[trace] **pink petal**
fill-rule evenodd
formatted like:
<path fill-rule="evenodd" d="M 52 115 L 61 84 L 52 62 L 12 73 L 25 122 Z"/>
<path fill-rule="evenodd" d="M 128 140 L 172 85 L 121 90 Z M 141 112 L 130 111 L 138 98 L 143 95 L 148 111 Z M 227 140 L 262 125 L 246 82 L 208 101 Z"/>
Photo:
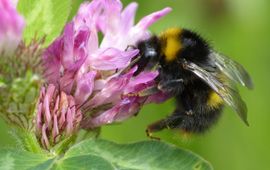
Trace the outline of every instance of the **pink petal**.
<path fill-rule="evenodd" d="M 158 75 L 159 74 L 158 71 L 153 71 L 149 72 L 141 72 L 138 76 L 134 77 L 135 78 L 131 81 L 132 85 L 135 85 L 143 83 L 147 83 L 154 80 Z"/>
<path fill-rule="evenodd" d="M 63 50 L 63 55 L 61 59 L 62 63 L 64 67 L 65 68 L 69 68 L 74 62 L 73 50 L 74 48 L 74 40 L 73 36 L 74 32 L 74 24 L 70 23 L 68 23 L 65 27 L 63 35 L 63 43 L 64 47 Z"/>
<path fill-rule="evenodd" d="M 58 124 L 57 115 L 53 115 L 53 122 L 52 137 L 54 141 L 57 136 L 58 136 L 59 132 Z"/>
<path fill-rule="evenodd" d="M 115 123 L 116 122 L 119 122 L 129 118 L 133 116 L 138 112 L 141 107 L 141 105 L 139 103 L 133 102 L 132 103 L 122 106 L 120 110 L 114 118 Z"/>
<path fill-rule="evenodd" d="M 124 28 L 122 28 L 123 33 L 125 33 L 129 31 L 130 29 L 134 24 L 135 16 L 138 5 L 137 3 L 133 2 L 134 3 L 130 3 L 124 10 L 121 15 L 122 19 L 121 23 L 124 23 L 120 26 Z"/>
<path fill-rule="evenodd" d="M 87 47 L 90 36 L 90 32 L 88 28 L 89 27 L 80 27 L 80 28 L 77 32 L 74 39 L 73 62 L 72 64 L 83 62 L 87 55 Z M 77 68 L 79 67 L 74 67 Z M 79 66 L 80 68 L 80 65 Z"/>
<path fill-rule="evenodd" d="M 47 125 L 48 128 L 51 124 L 52 119 L 50 109 L 50 103 L 54 94 L 55 90 L 55 86 L 51 84 L 48 85 L 50 86 L 48 86 L 46 94 L 44 98 L 43 108 L 45 112 L 45 121 Z"/>
<path fill-rule="evenodd" d="M 75 33 L 74 30 L 74 24 L 72 23 L 68 23 L 65 28 L 63 36 L 63 44 L 64 42 L 63 52 L 61 60 L 61 62 L 65 69 L 70 70 L 76 71 L 83 63 L 85 59 L 86 55 L 86 51 L 85 47 L 87 43 L 89 36 L 89 31 L 87 27 L 83 27 L 78 30 L 78 33 Z"/>
<path fill-rule="evenodd" d="M 42 124 L 42 103 L 39 103 L 38 105 L 36 119 L 36 130 L 39 132 L 41 132 Z"/>
<path fill-rule="evenodd" d="M 95 80 L 94 84 L 95 82 L 94 86 L 94 90 L 101 90 L 105 87 L 106 81 L 107 80 L 99 79 L 97 80 Z"/>
<path fill-rule="evenodd" d="M 62 54 L 63 44 L 62 39 L 59 38 L 53 42 L 45 51 L 43 55 L 43 60 L 45 71 L 44 76 L 47 80 L 48 82 L 56 85 L 58 83 L 60 76 L 61 61 L 60 60 Z"/>
<path fill-rule="evenodd" d="M 14 4 L 9 0 L 0 0 L 0 54 L 5 54 L 9 55 L 13 53 L 21 40 L 24 26 L 25 26 L 23 17 L 19 15 L 19 14 L 16 10 L 15 2 Z"/>
<path fill-rule="evenodd" d="M 98 44 L 99 46 L 97 31 L 94 29 L 92 29 L 90 33 L 89 40 L 88 39 L 87 49 L 89 53 L 93 53 L 98 50 Z"/>
<path fill-rule="evenodd" d="M 100 105 L 112 102 L 119 101 L 123 92 L 124 88 L 126 87 L 134 73 L 136 72 L 137 67 L 133 67 L 127 74 L 117 77 L 118 78 L 113 78 L 105 84 L 104 88 L 91 99 L 85 106 L 88 107 L 88 106 L 95 107 L 99 105 Z"/>
<path fill-rule="evenodd" d="M 95 0 L 90 3 L 88 2 L 82 3 L 77 14 L 73 20 L 75 24 L 75 26 L 87 25 L 89 28 L 94 29 L 98 29 L 98 20 L 100 20 L 100 16 L 103 11 L 104 11 L 103 7 L 104 3 L 104 0 Z"/>
<path fill-rule="evenodd" d="M 105 34 L 109 33 L 110 34 L 115 34 L 117 33 L 119 29 L 120 19 L 120 13 L 122 9 L 122 5 L 121 1 L 117 0 L 105 0 L 103 6 L 103 12 L 100 16 L 98 21 L 97 19 L 97 24 L 102 32 Z"/>
<path fill-rule="evenodd" d="M 55 101 L 54 100 L 54 105 L 53 114 L 58 115 L 59 111 L 58 108 L 59 110 L 59 106 L 60 98 L 58 94 Z"/>
<path fill-rule="evenodd" d="M 92 71 L 92 72 L 87 73 L 81 76 L 77 81 L 77 86 L 75 94 L 75 99 L 78 104 L 81 104 L 85 102 L 92 93 L 94 86 L 94 79 L 96 75 L 96 72 Z"/>
<path fill-rule="evenodd" d="M 61 111 L 60 109 L 60 118 L 58 122 L 58 126 L 61 128 L 62 128 L 66 120 L 66 110 L 62 109 Z"/>
<path fill-rule="evenodd" d="M 45 148 L 49 148 L 50 146 L 50 145 L 47 134 L 46 133 L 47 128 L 45 124 L 43 124 L 42 129 L 42 143 Z"/>
<path fill-rule="evenodd" d="M 63 113 L 67 112 L 68 107 L 69 109 L 69 105 L 68 96 L 66 94 L 66 92 L 65 94 L 62 90 L 60 96 L 60 104 L 61 112 L 65 112 Z"/>
<path fill-rule="evenodd" d="M 115 48 L 108 48 L 96 56 L 92 56 L 94 57 L 91 59 L 93 68 L 99 70 L 111 70 L 118 69 L 122 68 L 127 67 L 131 59 L 139 53 L 139 50 L 123 51 L 121 51 Z"/>
<path fill-rule="evenodd" d="M 66 123 L 67 123 L 66 127 L 66 131 L 67 135 L 71 135 L 74 128 L 73 127 L 73 121 L 74 113 L 69 109 L 67 110 L 66 119 Z"/>
<path fill-rule="evenodd" d="M 98 127 L 104 124 L 109 124 L 113 122 L 114 120 L 115 115 L 119 112 L 120 108 L 120 106 L 114 106 L 114 107 L 104 112 L 97 117 L 93 118 L 89 124 L 90 128 Z"/>
<path fill-rule="evenodd" d="M 142 28 L 140 29 L 145 30 L 151 25 L 162 17 L 169 13 L 172 9 L 168 7 L 166 8 L 164 8 L 164 9 L 153 13 L 147 16 L 140 20 L 140 22 L 135 26 L 140 28 Z"/>
<path fill-rule="evenodd" d="M 137 113 L 141 106 L 142 105 L 138 102 L 141 101 L 136 99 L 137 98 L 129 99 L 126 98 L 121 101 L 116 105 L 112 108 L 104 112 L 98 116 L 93 118 L 92 119 L 89 124 L 89 125 L 91 128 L 98 127 L 105 124 L 110 124 L 116 121 L 121 121 L 130 117 Z M 146 100 L 142 100 L 143 103 Z"/>
<path fill-rule="evenodd" d="M 141 91 L 154 85 L 155 83 L 154 79 L 158 76 L 158 72 L 157 71 L 153 71 L 151 72 L 143 72 L 138 75 L 139 76 L 133 77 L 133 78 L 126 87 L 124 91 L 125 94 L 134 93 Z"/>
<path fill-rule="evenodd" d="M 76 31 L 75 35 L 72 36 L 76 37 L 74 39 L 74 47 L 72 47 L 76 49 L 74 50 L 82 48 L 83 46 L 84 48 L 87 43 L 88 39 L 90 35 L 90 33 L 89 28 L 85 26 L 82 26 Z"/>
<path fill-rule="evenodd" d="M 70 94 L 74 83 L 77 72 L 72 70 L 71 71 L 67 70 L 66 70 L 63 76 L 63 78 L 62 76 L 59 80 L 60 89 L 68 94 Z"/>

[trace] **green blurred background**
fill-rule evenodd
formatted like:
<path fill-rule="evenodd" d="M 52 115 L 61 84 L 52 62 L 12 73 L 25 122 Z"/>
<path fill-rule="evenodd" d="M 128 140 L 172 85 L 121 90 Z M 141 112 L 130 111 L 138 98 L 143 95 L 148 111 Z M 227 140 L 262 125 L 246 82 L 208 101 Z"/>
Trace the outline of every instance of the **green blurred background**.
<path fill-rule="evenodd" d="M 211 43 L 215 49 L 229 56 L 242 64 L 250 73 L 253 79 L 255 86 L 253 92 L 241 87 L 240 88 L 241 95 L 248 105 L 248 119 L 251 127 L 246 127 L 232 110 L 227 106 L 222 117 L 218 124 L 205 134 L 197 136 L 188 136 L 184 135 L 179 132 L 166 130 L 155 134 L 165 141 L 173 143 L 183 148 L 187 148 L 200 155 L 210 162 L 216 170 L 263 170 L 270 169 L 269 165 L 270 159 L 270 113 L 269 108 L 270 104 L 269 100 L 270 94 L 268 87 L 270 87 L 270 33 L 270 0 L 164 0 L 138 0 L 139 6 L 137 17 L 137 21 L 142 17 L 152 12 L 168 6 L 173 8 L 172 12 L 160 21 L 151 27 L 151 31 L 158 33 L 167 28 L 173 26 L 181 26 L 195 31 L 199 33 Z M 145 134 L 145 129 L 147 125 L 167 115 L 172 112 L 174 107 L 172 100 L 158 106 L 154 104 L 145 106 L 137 117 L 135 117 L 121 124 L 107 126 L 102 129 L 102 137 L 122 143 L 143 140 L 148 140 Z M 1 120 L 0 125 L 0 147 L 7 147 L 15 144 L 9 135 L 5 124 Z M 125 5 L 131 2 L 130 0 L 122 0 Z"/>

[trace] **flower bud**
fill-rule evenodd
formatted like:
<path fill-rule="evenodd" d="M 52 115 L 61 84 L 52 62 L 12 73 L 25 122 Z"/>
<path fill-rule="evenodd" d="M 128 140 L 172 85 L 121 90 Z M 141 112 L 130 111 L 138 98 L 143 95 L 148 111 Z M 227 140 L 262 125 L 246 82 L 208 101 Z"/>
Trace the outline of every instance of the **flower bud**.
<path fill-rule="evenodd" d="M 36 122 L 36 134 L 40 142 L 45 149 L 49 149 L 61 141 L 67 138 L 72 136 L 78 129 L 82 116 L 80 109 L 76 107 L 74 98 L 70 95 L 68 95 L 64 92 L 57 89 L 54 85 L 51 84 L 46 87 L 42 87 L 38 101 L 37 109 Z"/>

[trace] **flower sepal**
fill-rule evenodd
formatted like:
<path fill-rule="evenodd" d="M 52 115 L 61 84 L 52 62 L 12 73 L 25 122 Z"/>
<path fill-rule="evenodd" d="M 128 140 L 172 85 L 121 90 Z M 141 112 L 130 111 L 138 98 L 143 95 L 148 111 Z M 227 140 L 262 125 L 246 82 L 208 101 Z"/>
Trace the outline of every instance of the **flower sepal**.
<path fill-rule="evenodd" d="M 79 131 L 71 136 L 70 136 L 63 140 L 59 143 L 57 144 L 49 150 L 49 154 L 50 153 L 54 155 L 60 155 L 66 152 L 70 147 L 83 141 L 89 139 L 95 139 L 99 136 L 100 132 L 100 128 L 95 128 L 97 129 L 93 129 L 86 131 L 88 130 L 83 130 L 83 129 Z"/>
<path fill-rule="evenodd" d="M 36 137 L 34 132 L 33 131 L 20 128 L 13 128 L 10 132 L 11 135 L 15 141 L 17 145 L 19 150 L 22 150 L 38 154 L 48 154 L 41 146 L 38 141 Z"/>
<path fill-rule="evenodd" d="M 10 132 L 11 135 L 15 141 L 16 144 L 19 150 L 30 152 L 32 153 L 45 155 L 51 157 L 55 156 L 59 156 L 63 154 L 72 146 L 86 140 L 93 139 L 97 139 L 100 133 L 100 128 L 92 129 L 90 130 L 92 131 L 83 130 L 83 129 L 72 135 L 60 141 L 59 143 L 52 147 L 48 150 L 44 150 L 44 149 L 38 140 L 33 130 L 28 130 L 20 128 L 13 128 Z"/>
<path fill-rule="evenodd" d="M 1 116 L 10 126 L 27 130 L 33 130 L 33 121 L 32 121 L 35 116 L 36 106 L 36 100 L 38 96 L 39 89 L 43 81 L 38 75 L 34 74 L 30 71 L 27 71 L 24 77 L 20 77 L 16 78 L 9 82 L 5 79 L 2 79 L 0 89 L 0 102 L 2 105 L 0 111 Z"/>

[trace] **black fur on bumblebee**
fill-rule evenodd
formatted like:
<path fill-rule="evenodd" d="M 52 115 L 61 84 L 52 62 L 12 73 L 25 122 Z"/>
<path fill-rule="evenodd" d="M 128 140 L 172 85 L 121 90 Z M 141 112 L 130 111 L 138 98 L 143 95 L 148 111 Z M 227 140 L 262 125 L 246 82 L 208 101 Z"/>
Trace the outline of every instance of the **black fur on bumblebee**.
<path fill-rule="evenodd" d="M 252 81 L 246 70 L 238 63 L 229 58 L 214 51 L 205 40 L 195 33 L 185 29 L 177 28 L 169 28 L 158 36 L 153 36 L 146 40 L 139 42 L 136 47 L 140 50 L 140 56 L 133 64 L 138 66 L 137 74 L 144 70 L 154 69 L 158 69 L 160 76 L 156 79 L 157 83 L 157 87 L 142 92 L 138 95 L 150 94 L 160 91 L 170 94 L 176 98 L 176 108 L 171 115 L 148 126 L 147 131 L 147 135 L 151 137 L 152 132 L 160 131 L 166 128 L 171 129 L 180 129 L 186 132 L 197 133 L 201 133 L 207 130 L 217 121 L 221 114 L 224 104 L 227 104 L 234 109 L 247 126 L 247 109 L 246 105 L 239 95 L 236 85 L 238 83 L 250 89 L 253 87 Z"/>

